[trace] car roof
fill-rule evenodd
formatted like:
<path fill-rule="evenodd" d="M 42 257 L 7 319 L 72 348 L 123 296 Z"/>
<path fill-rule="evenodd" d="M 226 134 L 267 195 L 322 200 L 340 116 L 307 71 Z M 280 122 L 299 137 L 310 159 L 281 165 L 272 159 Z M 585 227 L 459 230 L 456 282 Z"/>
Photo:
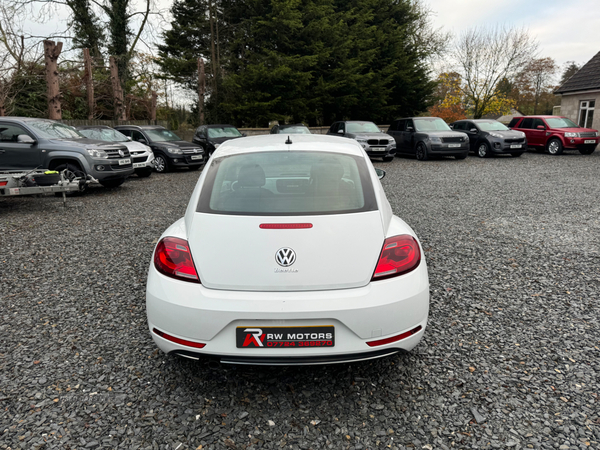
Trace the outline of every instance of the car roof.
<path fill-rule="evenodd" d="M 316 151 L 342 153 L 364 157 L 364 152 L 361 147 L 356 141 L 342 137 L 323 135 L 318 135 L 298 134 L 287 136 L 284 134 L 269 134 L 228 140 L 218 148 L 219 156 L 226 156 L 245 153 L 256 152 L 281 151 Z M 285 144 L 288 139 L 293 143 Z"/>
<path fill-rule="evenodd" d="M 111 127 L 104 125 L 87 125 L 83 126 L 78 126 L 74 127 L 78 130 L 95 129 L 112 129 Z"/>
<path fill-rule="evenodd" d="M 124 128 L 132 128 L 145 130 L 154 129 L 166 129 L 166 128 L 162 126 L 148 125 L 119 125 L 114 127 L 115 129 Z"/>
<path fill-rule="evenodd" d="M 225 127 L 231 127 L 236 128 L 235 126 L 228 124 L 213 124 L 209 125 L 202 125 L 208 128 Z"/>

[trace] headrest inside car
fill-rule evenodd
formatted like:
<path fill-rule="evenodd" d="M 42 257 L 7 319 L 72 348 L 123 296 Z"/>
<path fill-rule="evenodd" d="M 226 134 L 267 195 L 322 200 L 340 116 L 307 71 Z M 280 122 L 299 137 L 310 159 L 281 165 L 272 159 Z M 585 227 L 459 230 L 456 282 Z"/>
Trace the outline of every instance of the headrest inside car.
<path fill-rule="evenodd" d="M 260 187 L 264 186 L 266 182 L 265 173 L 263 169 L 260 165 L 256 164 L 249 164 L 241 167 L 238 176 L 238 181 L 239 187 Z"/>

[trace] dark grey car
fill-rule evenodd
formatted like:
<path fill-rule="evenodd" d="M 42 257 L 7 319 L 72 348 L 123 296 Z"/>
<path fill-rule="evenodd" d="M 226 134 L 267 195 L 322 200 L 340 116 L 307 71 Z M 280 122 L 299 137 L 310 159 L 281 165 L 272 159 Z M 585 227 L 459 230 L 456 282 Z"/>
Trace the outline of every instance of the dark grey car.
<path fill-rule="evenodd" d="M 155 170 L 160 173 L 164 173 L 175 168 L 186 167 L 192 170 L 198 170 L 206 161 L 205 152 L 203 148 L 197 144 L 185 141 L 174 133 L 161 126 L 150 126 L 121 125 L 113 127 L 126 136 L 130 137 L 134 141 L 139 142 L 150 147 L 154 154 Z"/>
<path fill-rule="evenodd" d="M 528 143 L 524 132 L 511 130 L 501 123 L 495 120 L 483 119 L 475 120 L 462 120 L 454 122 L 450 125 L 454 130 L 464 132 L 468 134 L 470 139 L 470 149 L 478 156 L 482 158 L 488 157 L 494 154 L 509 154 L 515 157 L 521 156 L 527 149 Z"/>
<path fill-rule="evenodd" d="M 61 171 L 66 169 L 67 178 L 79 177 L 85 180 L 89 175 L 106 187 L 116 187 L 123 183 L 134 171 L 129 151 L 124 145 L 107 143 L 103 141 L 89 139 L 77 132 L 74 128 L 52 120 L 32 118 L 0 117 L 0 169 L 13 171 L 28 170 L 38 168 Z"/>
<path fill-rule="evenodd" d="M 363 121 L 340 121 L 332 124 L 327 134 L 355 139 L 363 148 L 370 157 L 376 157 L 383 158 L 384 161 L 392 161 L 396 152 L 396 143 L 392 136 L 381 131 L 373 122 Z"/>
<path fill-rule="evenodd" d="M 423 161 L 435 156 L 453 156 L 457 159 L 464 159 L 468 156 L 469 148 L 469 137 L 465 133 L 453 131 L 446 123 L 443 119 L 434 117 L 413 117 L 400 119 L 393 121 L 389 127 L 388 132 L 396 141 L 396 150 L 397 154 L 404 154 L 415 155 L 417 159 Z"/>

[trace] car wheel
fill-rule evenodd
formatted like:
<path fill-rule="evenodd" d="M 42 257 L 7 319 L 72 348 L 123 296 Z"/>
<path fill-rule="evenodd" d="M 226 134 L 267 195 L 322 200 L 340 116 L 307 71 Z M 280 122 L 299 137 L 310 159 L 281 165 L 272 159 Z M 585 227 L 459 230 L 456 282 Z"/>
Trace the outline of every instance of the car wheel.
<path fill-rule="evenodd" d="M 383 157 L 383 161 L 385 162 L 389 162 L 393 161 L 394 157 L 395 156 L 385 156 L 387 157 Z"/>
<path fill-rule="evenodd" d="M 135 173 L 139 176 L 137 177 L 144 178 L 149 177 L 152 173 L 152 169 L 150 168 L 143 168 L 145 169 L 140 169 Z"/>
<path fill-rule="evenodd" d="M 511 153 L 511 156 L 514 157 L 518 157 L 522 156 L 523 152 L 517 152 L 515 153 Z"/>
<path fill-rule="evenodd" d="M 579 149 L 579 152 L 583 155 L 588 155 L 592 154 L 595 150 L 595 148 L 587 148 L 589 149 L 582 148 L 584 149 Z"/>
<path fill-rule="evenodd" d="M 155 160 L 154 158 L 156 172 L 160 173 L 164 173 L 168 172 L 169 168 L 168 167 L 168 162 L 166 158 L 162 155 L 155 155 Z"/>
<path fill-rule="evenodd" d="M 417 160 L 422 161 L 426 161 L 428 158 L 427 150 L 424 144 L 422 143 L 418 143 L 416 149 L 416 156 Z"/>
<path fill-rule="evenodd" d="M 482 142 L 478 145 L 477 150 L 477 156 L 481 158 L 486 158 L 490 156 L 490 151 L 489 146 L 486 142 Z"/>
<path fill-rule="evenodd" d="M 554 155 L 559 155 L 563 153 L 563 147 L 562 142 L 558 139 L 554 138 L 549 141 L 547 146 L 547 150 L 549 154 Z"/>
<path fill-rule="evenodd" d="M 117 179 L 100 181 L 100 183 L 103 187 L 108 188 L 114 188 L 118 187 L 124 183 L 125 179 L 126 178 L 120 178 L 122 179 Z"/>
<path fill-rule="evenodd" d="M 468 152 L 463 154 L 457 155 L 456 155 L 453 157 L 457 160 L 463 160 L 467 158 L 468 154 Z"/>
<path fill-rule="evenodd" d="M 68 163 L 62 164 L 52 169 L 59 172 L 64 172 L 64 176 L 68 181 L 72 181 L 77 178 L 80 178 L 79 185 L 79 192 L 85 192 L 87 189 L 87 184 L 86 182 L 87 178 L 87 174 L 77 166 L 75 164 Z"/>

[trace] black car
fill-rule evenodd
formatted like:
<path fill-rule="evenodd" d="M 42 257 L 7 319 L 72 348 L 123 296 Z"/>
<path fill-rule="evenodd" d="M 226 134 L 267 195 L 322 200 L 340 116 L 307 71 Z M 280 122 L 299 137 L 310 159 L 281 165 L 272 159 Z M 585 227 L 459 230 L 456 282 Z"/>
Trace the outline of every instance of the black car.
<path fill-rule="evenodd" d="M 303 124 L 288 124 L 276 125 L 271 128 L 270 134 L 311 134 L 310 130 Z"/>
<path fill-rule="evenodd" d="M 435 117 L 411 117 L 395 120 L 391 124 L 387 132 L 396 139 L 397 154 L 404 154 L 415 155 L 417 159 L 423 161 L 435 156 L 454 156 L 455 159 L 464 159 L 468 156 L 469 148 L 469 138 L 465 133 L 453 131 L 446 123 L 443 119 Z"/>
<path fill-rule="evenodd" d="M 166 172 L 175 168 L 186 167 L 192 170 L 198 170 L 206 161 L 205 151 L 200 146 L 183 140 L 174 133 L 161 126 L 145 126 L 121 125 L 113 127 L 126 136 L 131 137 L 132 140 L 150 146 L 154 154 L 154 167 L 157 172 Z"/>
<path fill-rule="evenodd" d="M 228 124 L 217 124 L 213 125 L 203 125 L 197 128 L 193 138 L 193 142 L 201 146 L 209 156 L 219 147 L 219 145 L 228 140 L 243 137 L 245 137 L 245 134 L 240 133 L 236 127 Z"/>
<path fill-rule="evenodd" d="M 370 157 L 380 157 L 387 162 L 392 161 L 396 152 L 396 143 L 391 135 L 382 132 L 374 122 L 362 121 L 341 121 L 333 123 L 327 133 L 328 135 L 332 135 L 350 138 L 356 140 L 363 148 Z"/>
<path fill-rule="evenodd" d="M 495 120 L 483 119 L 478 119 L 474 120 L 460 120 L 455 122 L 450 125 L 454 130 L 464 132 L 469 135 L 470 143 L 470 150 L 478 156 L 482 158 L 488 157 L 494 154 L 509 154 L 515 157 L 521 156 L 527 149 L 528 145 L 526 137 L 523 132 L 511 130 L 501 123 Z"/>
<path fill-rule="evenodd" d="M 78 178 L 85 180 L 92 177 L 105 187 L 116 187 L 122 184 L 128 176 L 134 173 L 131 156 L 127 147 L 118 143 L 109 143 L 98 140 L 89 139 L 81 134 L 72 127 L 52 120 L 34 118 L 0 117 L 0 170 L 15 171 L 25 171 L 39 168 L 60 171 L 64 171 L 68 179 Z M 80 183 L 81 189 L 85 189 L 87 183 Z"/>

